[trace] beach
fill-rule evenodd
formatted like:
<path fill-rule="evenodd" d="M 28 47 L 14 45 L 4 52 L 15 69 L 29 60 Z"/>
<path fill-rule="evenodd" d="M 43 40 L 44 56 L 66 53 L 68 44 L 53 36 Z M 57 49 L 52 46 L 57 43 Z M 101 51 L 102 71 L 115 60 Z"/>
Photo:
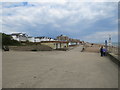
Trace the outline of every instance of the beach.
<path fill-rule="evenodd" d="M 110 58 L 104 57 L 100 57 L 100 55 L 97 51 L 97 53 L 93 52 L 81 52 L 82 48 L 83 47 L 79 46 L 67 51 L 40 51 L 36 52 L 28 51 L 15 51 L 3 52 L 2 61 L 2 76 L 3 74 L 2 80 L 3 78 L 2 87 L 5 88 L 118 88 L 118 66 L 109 59 Z"/>

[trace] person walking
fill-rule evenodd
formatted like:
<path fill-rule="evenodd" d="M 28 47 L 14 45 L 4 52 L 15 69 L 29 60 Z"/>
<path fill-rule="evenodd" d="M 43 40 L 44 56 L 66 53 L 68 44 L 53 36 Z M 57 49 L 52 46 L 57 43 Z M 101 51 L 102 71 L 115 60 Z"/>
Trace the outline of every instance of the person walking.
<path fill-rule="evenodd" d="M 102 45 L 100 49 L 101 57 L 103 56 L 103 47 Z"/>
<path fill-rule="evenodd" d="M 106 56 L 106 53 L 107 51 L 105 47 L 103 47 L 103 56 Z"/>

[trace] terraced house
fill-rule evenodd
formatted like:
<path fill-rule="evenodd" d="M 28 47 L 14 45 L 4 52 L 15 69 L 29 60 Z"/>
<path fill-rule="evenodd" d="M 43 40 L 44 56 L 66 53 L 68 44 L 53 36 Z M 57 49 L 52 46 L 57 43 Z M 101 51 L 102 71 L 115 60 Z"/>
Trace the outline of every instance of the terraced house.
<path fill-rule="evenodd" d="M 28 40 L 28 35 L 24 33 L 12 33 L 11 35 L 14 40 L 20 41 L 24 42 Z"/>

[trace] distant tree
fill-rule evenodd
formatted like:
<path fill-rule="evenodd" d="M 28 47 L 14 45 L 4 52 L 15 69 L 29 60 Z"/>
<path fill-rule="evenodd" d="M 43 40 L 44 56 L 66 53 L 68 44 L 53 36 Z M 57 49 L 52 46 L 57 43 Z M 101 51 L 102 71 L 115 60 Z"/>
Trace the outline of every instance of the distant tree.
<path fill-rule="evenodd" d="M 13 40 L 11 35 L 9 35 L 2 33 L 2 45 L 20 45 L 21 43 L 16 40 Z M 0 33 L 0 35 L 1 35 L 1 34 Z"/>

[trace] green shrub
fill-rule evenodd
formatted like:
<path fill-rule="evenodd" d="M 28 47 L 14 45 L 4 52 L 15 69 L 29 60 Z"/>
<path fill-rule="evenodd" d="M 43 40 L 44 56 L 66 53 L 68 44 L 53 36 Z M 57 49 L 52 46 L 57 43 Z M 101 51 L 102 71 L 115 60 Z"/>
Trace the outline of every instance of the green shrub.
<path fill-rule="evenodd" d="M 0 35 L 2 35 L 2 45 L 21 45 L 21 43 L 16 40 L 13 40 L 11 36 L 12 35 L 8 35 L 3 33 L 1 34 Z"/>

